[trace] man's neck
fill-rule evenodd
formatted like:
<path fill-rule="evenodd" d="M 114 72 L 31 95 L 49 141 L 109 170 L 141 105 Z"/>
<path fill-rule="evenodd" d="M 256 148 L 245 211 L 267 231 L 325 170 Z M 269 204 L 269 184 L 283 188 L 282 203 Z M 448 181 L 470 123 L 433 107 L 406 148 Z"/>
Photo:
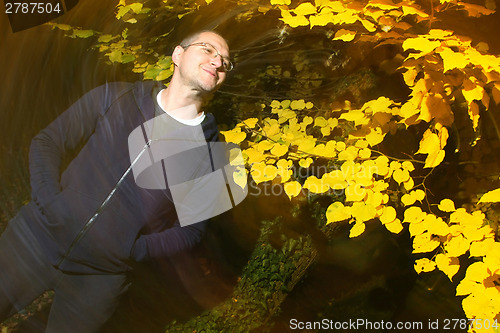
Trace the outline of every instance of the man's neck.
<path fill-rule="evenodd" d="M 178 118 L 187 120 L 196 118 L 202 114 L 202 99 L 194 93 L 190 93 L 176 89 L 171 85 L 164 89 L 161 93 L 161 103 L 164 110 L 168 113 Z"/>

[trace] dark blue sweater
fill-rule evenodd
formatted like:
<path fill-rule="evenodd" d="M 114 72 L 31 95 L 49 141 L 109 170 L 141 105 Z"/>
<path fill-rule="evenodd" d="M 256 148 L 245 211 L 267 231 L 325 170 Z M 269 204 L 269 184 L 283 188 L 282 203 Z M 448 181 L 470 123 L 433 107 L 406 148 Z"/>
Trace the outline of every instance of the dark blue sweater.
<path fill-rule="evenodd" d="M 78 273 L 100 274 L 124 272 L 130 269 L 131 260 L 140 261 L 152 257 L 168 256 L 191 247 L 199 241 L 205 226 L 203 222 L 183 227 L 179 225 L 169 189 L 149 190 L 137 186 L 131 173 L 116 187 L 118 181 L 131 165 L 127 143 L 128 136 L 134 129 L 155 116 L 155 96 L 151 93 L 159 84 L 139 82 L 135 84 L 127 83 L 110 83 L 94 89 L 85 95 L 43 130 L 33 139 L 30 151 L 30 169 L 33 200 L 20 211 L 30 221 L 30 225 L 51 262 L 61 270 Z M 207 113 L 202 126 L 207 142 L 217 141 L 217 129 L 213 115 Z M 115 186 L 116 190 L 103 209 L 99 208 Z M 62 166 L 66 156 L 76 154 L 64 170 Z"/>

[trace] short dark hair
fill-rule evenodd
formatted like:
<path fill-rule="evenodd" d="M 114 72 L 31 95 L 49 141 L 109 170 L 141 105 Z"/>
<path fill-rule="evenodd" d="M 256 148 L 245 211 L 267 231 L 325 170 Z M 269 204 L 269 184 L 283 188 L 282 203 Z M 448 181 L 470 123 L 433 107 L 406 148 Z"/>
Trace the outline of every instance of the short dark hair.
<path fill-rule="evenodd" d="M 203 33 L 213 33 L 219 36 L 225 40 L 227 44 L 228 44 L 227 40 L 217 32 L 213 30 L 205 29 L 206 30 L 202 30 L 191 33 L 184 38 L 179 44 L 180 46 L 184 47 L 192 43 Z"/>

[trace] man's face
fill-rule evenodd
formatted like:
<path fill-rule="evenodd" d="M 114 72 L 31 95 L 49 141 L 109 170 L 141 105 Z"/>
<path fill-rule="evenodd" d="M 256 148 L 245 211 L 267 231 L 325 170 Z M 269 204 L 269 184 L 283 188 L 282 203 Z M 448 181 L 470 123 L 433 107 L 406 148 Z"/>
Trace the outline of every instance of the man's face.
<path fill-rule="evenodd" d="M 203 32 L 195 40 L 191 42 L 189 47 L 176 47 L 177 56 L 174 58 L 181 81 L 190 88 L 198 91 L 203 94 L 214 92 L 218 89 L 225 79 L 227 74 L 223 65 L 223 58 L 229 59 L 229 49 L 227 44 L 221 36 L 211 32 Z M 214 54 L 209 52 L 209 47 L 213 47 L 219 55 L 214 56 Z M 204 45 L 198 43 L 206 43 Z"/>

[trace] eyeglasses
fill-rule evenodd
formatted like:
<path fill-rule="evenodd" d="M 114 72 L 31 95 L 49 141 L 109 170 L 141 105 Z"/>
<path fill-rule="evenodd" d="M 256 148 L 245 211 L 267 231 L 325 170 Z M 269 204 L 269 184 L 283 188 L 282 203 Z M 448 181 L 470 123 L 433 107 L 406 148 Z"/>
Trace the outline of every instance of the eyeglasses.
<path fill-rule="evenodd" d="M 211 59 L 215 59 L 218 56 L 222 57 L 221 58 L 223 71 L 227 72 L 231 71 L 234 67 L 233 63 L 232 63 L 228 57 L 223 57 L 214 46 L 208 43 L 204 42 L 198 42 L 190 44 L 184 46 L 180 45 L 184 49 L 186 49 L 191 46 L 201 46 L 203 50 Z"/>

